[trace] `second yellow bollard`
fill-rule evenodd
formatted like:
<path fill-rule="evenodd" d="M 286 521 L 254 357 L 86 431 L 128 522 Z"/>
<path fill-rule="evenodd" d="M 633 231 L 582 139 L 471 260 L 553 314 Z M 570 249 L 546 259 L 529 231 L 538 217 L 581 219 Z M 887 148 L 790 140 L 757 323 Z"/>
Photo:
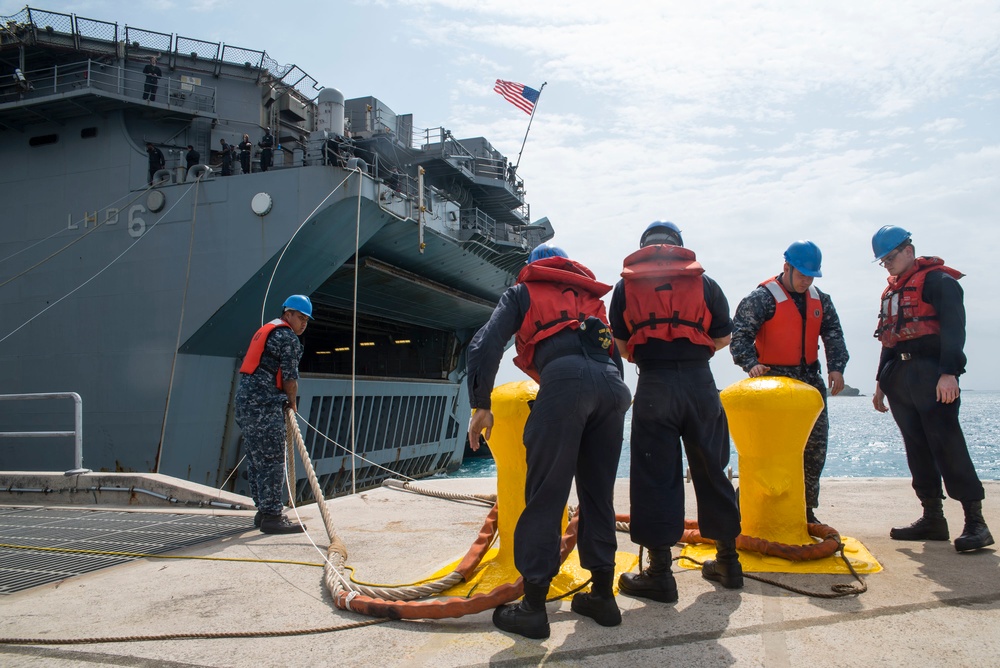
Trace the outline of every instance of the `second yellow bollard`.
<path fill-rule="evenodd" d="M 806 522 L 803 456 L 805 445 L 813 426 L 823 407 L 823 398 L 817 390 L 806 383 L 785 377 L 764 376 L 742 380 L 728 387 L 720 394 L 730 425 L 730 429 L 739 457 L 739 481 L 742 534 L 791 545 L 802 545 L 814 542 L 807 532 Z"/>
<path fill-rule="evenodd" d="M 808 384 L 787 377 L 764 376 L 744 380 L 727 387 L 720 395 L 729 420 L 730 429 L 739 457 L 739 484 L 742 536 L 790 546 L 812 546 L 817 542 L 808 532 L 805 510 L 804 449 L 812 428 L 823 407 L 823 398 L 817 390 Z M 793 561 L 774 556 L 767 556 L 741 549 L 741 562 L 745 572 L 845 573 L 850 571 L 838 555 L 807 561 Z M 871 573 L 881 570 L 881 566 L 861 543 L 847 536 L 841 536 L 843 552 L 857 573 Z M 712 545 L 688 544 L 681 554 L 700 561 L 711 557 L 715 551 Z M 681 566 L 690 568 L 689 562 L 681 560 Z"/>

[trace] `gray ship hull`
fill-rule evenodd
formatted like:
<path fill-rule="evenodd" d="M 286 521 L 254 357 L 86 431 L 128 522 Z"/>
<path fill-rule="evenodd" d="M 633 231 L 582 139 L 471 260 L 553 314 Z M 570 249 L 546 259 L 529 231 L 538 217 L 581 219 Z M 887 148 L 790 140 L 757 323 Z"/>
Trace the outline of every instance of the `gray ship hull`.
<path fill-rule="evenodd" d="M 90 52 L 58 55 L 84 67 L 83 86 L 64 89 L 65 63 L 26 70 L 35 82 L 53 81 L 24 92 L 0 91 L 0 196 L 6 204 L 0 222 L 0 302 L 7 321 L 0 334 L 0 394 L 76 392 L 83 398 L 84 466 L 95 470 L 156 472 L 245 493 L 240 434 L 231 415 L 239 365 L 253 331 L 276 314 L 288 293 L 309 294 L 318 317 L 306 332 L 299 405 L 304 435 L 325 492 L 332 495 L 377 484 L 392 474 L 419 477 L 456 468 L 462 459 L 469 405 L 464 383 L 464 348 L 516 274 L 532 244 L 552 235 L 547 222 L 529 226 L 522 188 L 501 178 L 506 161 L 481 138 L 458 143 L 444 130 L 420 146 L 395 134 L 409 122 L 371 97 L 346 103 L 348 117 L 361 110 L 354 138 L 331 153 L 330 132 L 316 128 L 322 105 L 259 74 L 252 82 L 236 64 L 208 63 L 222 74 L 211 89 L 192 83 L 204 62 L 175 59 L 177 85 L 189 95 L 153 103 L 140 99 L 134 81 L 144 59 L 135 53 L 95 60 Z M 263 118 L 276 121 L 279 137 L 305 133 L 275 154 L 275 166 L 266 172 L 221 177 L 214 147 Z M 0 469 L 45 470 L 72 468 L 72 439 L 0 439 Z M 0 402 L 3 431 L 72 430 L 72 410 L 66 401 Z M 48 42 L 62 36 L 39 31 L 33 14 L 16 44 L 6 34 L 1 56 L 45 64 L 58 59 Z M 155 176 L 163 182 L 148 186 L 146 140 L 167 148 L 168 168 Z M 181 145 L 193 143 L 214 167 L 180 168 Z M 267 85 L 280 94 L 277 115 L 255 106 Z M 369 122 L 374 108 L 383 124 Z M 303 106 L 291 116 L 292 101 Z"/>

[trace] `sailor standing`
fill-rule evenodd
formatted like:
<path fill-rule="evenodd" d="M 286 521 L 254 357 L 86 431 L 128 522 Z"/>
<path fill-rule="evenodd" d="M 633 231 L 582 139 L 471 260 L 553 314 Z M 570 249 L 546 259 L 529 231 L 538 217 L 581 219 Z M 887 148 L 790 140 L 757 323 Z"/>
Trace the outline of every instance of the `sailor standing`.
<path fill-rule="evenodd" d="M 274 138 L 271 133 L 271 128 L 269 127 L 265 129 L 265 133 L 258 143 L 262 150 L 260 158 L 260 169 L 263 173 L 267 171 L 272 163 L 272 151 L 274 144 Z"/>
<path fill-rule="evenodd" d="M 143 96 L 143 100 L 155 101 L 158 85 L 158 81 L 162 76 L 162 71 L 157 65 L 156 57 L 150 57 L 150 63 L 145 66 L 143 70 L 145 77 Z"/>
<path fill-rule="evenodd" d="M 815 243 L 805 240 L 793 242 L 785 251 L 783 269 L 779 275 L 764 281 L 739 303 L 733 318 L 734 328 L 730 349 L 734 362 L 752 378 L 767 375 L 789 377 L 809 384 L 822 394 L 823 408 L 808 438 L 804 452 L 804 477 L 806 497 L 806 522 L 819 523 L 814 511 L 819 505 L 820 479 L 827 455 L 829 430 L 827 391 L 835 397 L 844 387 L 843 373 L 849 358 L 840 321 L 830 296 L 813 285 L 814 278 L 821 277 L 822 253 Z M 824 382 L 818 355 L 820 338 L 824 346 L 828 370 L 828 383 Z"/>
<path fill-rule="evenodd" d="M 240 370 L 240 380 L 235 402 L 235 420 L 242 431 L 249 465 L 248 476 L 251 494 L 258 511 L 254 523 L 263 533 L 276 534 L 297 533 L 305 530 L 305 526 L 289 520 L 282 513 L 282 496 L 285 468 L 285 406 L 290 407 L 293 412 L 297 410 L 298 366 L 303 350 L 299 339 L 312 317 L 312 306 L 308 296 L 292 295 L 284 303 L 282 316 L 263 325 L 252 338 Z"/>
<path fill-rule="evenodd" d="M 251 154 L 253 146 L 248 134 L 244 133 L 242 140 L 237 147 L 239 150 L 239 160 L 243 174 L 251 174 Z"/>
<path fill-rule="evenodd" d="M 220 139 L 221 149 L 221 170 L 222 176 L 228 176 L 232 175 L 233 169 L 233 155 L 231 146 L 226 143 L 225 139 Z"/>
<path fill-rule="evenodd" d="M 631 424 L 630 529 L 632 541 L 648 549 L 650 565 L 639 574 L 624 573 L 618 581 L 622 593 L 667 603 L 678 601 L 677 586 L 671 570 L 671 547 L 681 539 L 684 529 L 684 490 L 681 444 L 687 453 L 697 502 L 699 527 L 702 535 L 716 541 L 717 558 L 704 563 L 702 576 L 734 589 L 743 587 L 743 574 L 735 544 L 740 531 L 740 516 L 733 487 L 725 472 L 730 450 L 728 425 L 708 360 L 729 343 L 732 327 L 727 299 L 718 284 L 707 276 L 691 250 L 684 248 L 680 231 L 674 223 L 657 221 L 649 225 L 640 239 L 640 249 L 624 259 L 623 279 L 614 288 L 609 315 L 618 350 L 640 368 Z"/>
<path fill-rule="evenodd" d="M 963 291 L 958 281 L 964 274 L 945 265 L 939 257 L 916 257 L 909 231 L 887 224 L 874 235 L 872 242 L 875 257 L 888 272 L 888 284 L 882 295 L 878 327 L 875 334 L 883 346 L 878 367 L 873 405 L 881 413 L 890 409 L 903 438 L 913 488 L 924 509 L 922 516 L 909 526 L 891 528 L 890 537 L 896 540 L 949 540 L 949 531 L 943 512 L 942 478 L 949 497 L 961 501 L 965 515 L 964 529 L 953 545 L 958 552 L 976 550 L 995 543 L 981 512 L 985 491 L 973 465 L 959 419 L 960 397 L 959 377 L 965 370 L 966 358 L 964 351 L 966 321 Z"/>
<path fill-rule="evenodd" d="M 200 154 L 194 149 L 193 145 L 188 144 L 187 147 L 187 151 L 185 155 L 186 167 L 188 170 L 200 163 Z"/>
<path fill-rule="evenodd" d="M 165 157 L 161 150 L 153 145 L 151 142 L 146 142 L 146 151 L 148 155 L 148 181 L 149 185 L 153 185 L 155 172 L 165 168 Z"/>

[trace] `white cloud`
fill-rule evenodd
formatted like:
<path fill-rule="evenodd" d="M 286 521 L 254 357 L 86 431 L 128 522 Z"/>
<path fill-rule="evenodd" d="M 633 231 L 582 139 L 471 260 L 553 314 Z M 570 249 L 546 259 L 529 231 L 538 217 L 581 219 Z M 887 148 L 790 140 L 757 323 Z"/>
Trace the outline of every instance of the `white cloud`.
<path fill-rule="evenodd" d="M 964 122 L 960 119 L 956 118 L 941 118 L 921 125 L 920 130 L 927 133 L 940 134 L 948 134 L 956 131 L 964 126 Z"/>

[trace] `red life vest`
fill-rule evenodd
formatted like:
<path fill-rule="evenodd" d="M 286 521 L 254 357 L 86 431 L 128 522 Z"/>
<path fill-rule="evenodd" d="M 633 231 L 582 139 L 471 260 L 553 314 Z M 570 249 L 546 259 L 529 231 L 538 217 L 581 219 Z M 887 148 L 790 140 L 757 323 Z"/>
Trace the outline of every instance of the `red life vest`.
<path fill-rule="evenodd" d="M 579 329 L 581 322 L 591 316 L 597 317 L 607 326 L 608 321 L 602 297 L 611 290 L 611 286 L 596 281 L 594 273 L 580 263 L 561 257 L 549 257 L 533 262 L 522 269 L 516 282 L 526 285 L 530 300 L 529 308 L 515 337 L 516 356 L 514 360 L 515 365 L 536 381 L 540 380 L 533 361 L 536 344 L 567 328 Z"/>
<path fill-rule="evenodd" d="M 262 326 L 255 334 L 252 339 L 240 369 L 240 373 L 249 374 L 254 373 L 260 365 L 260 362 L 264 352 L 267 339 L 271 332 L 277 328 L 291 326 L 281 318 L 270 321 Z M 279 390 L 283 390 L 283 381 L 280 366 L 276 371 L 276 385 Z"/>
<path fill-rule="evenodd" d="M 782 283 L 779 276 L 760 283 L 771 293 L 775 301 L 775 313 L 772 318 L 764 322 L 757 334 L 755 342 L 759 363 L 764 365 L 793 366 L 816 363 L 818 359 L 819 338 L 823 313 L 818 291 L 814 286 L 810 286 L 806 294 L 805 312 L 806 316 L 804 321 L 799 309 Z"/>
<path fill-rule="evenodd" d="M 624 315 L 629 331 L 627 346 L 629 362 L 633 360 L 634 348 L 652 339 L 669 341 L 688 338 L 693 344 L 708 346 L 714 355 L 716 343 L 708 333 L 712 317 L 704 296 L 703 268 L 697 261 L 693 251 L 679 246 L 667 245 L 649 245 L 631 254 L 624 261 L 624 268 L 621 274 L 625 282 L 625 302 Z"/>
<path fill-rule="evenodd" d="M 917 257 L 911 269 L 897 277 L 889 276 L 887 287 L 882 294 L 878 326 L 874 334 L 882 343 L 884 347 L 893 348 L 898 341 L 903 341 L 940 333 L 940 323 L 937 313 L 931 305 L 923 300 L 923 290 L 927 274 L 936 271 L 943 271 L 957 280 L 964 276 L 961 272 L 946 266 L 940 257 Z"/>

